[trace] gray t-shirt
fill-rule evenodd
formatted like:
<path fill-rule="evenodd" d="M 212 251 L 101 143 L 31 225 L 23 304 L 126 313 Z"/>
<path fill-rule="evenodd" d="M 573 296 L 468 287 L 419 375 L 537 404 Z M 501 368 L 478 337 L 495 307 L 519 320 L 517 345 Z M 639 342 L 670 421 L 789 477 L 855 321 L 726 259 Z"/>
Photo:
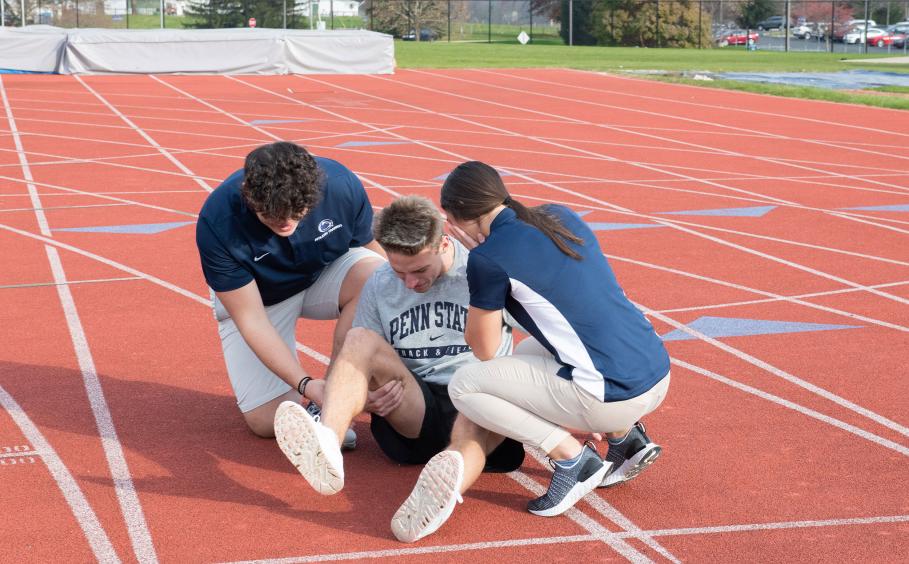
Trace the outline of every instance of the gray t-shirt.
<path fill-rule="evenodd" d="M 426 293 L 418 293 L 407 288 L 387 263 L 378 268 L 364 286 L 357 307 L 353 326 L 367 328 L 383 336 L 392 346 L 408 369 L 428 382 L 447 385 L 455 370 L 466 363 L 478 361 L 463 339 L 469 300 L 466 270 L 468 250 L 452 238 L 454 256 L 452 265 L 447 272 L 440 276 Z M 501 344 L 496 356 L 509 355 L 512 345 L 511 329 L 503 324 Z"/>

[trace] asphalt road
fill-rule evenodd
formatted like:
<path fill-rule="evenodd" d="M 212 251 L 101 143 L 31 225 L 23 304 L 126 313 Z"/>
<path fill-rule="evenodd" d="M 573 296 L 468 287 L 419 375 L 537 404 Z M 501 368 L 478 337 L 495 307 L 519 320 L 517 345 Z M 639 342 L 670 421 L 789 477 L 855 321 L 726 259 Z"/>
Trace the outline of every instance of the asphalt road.
<path fill-rule="evenodd" d="M 814 38 L 805 40 L 792 37 L 790 41 L 790 51 L 830 51 L 829 44 L 823 39 Z M 762 32 L 756 47 L 760 50 L 785 50 L 785 38 L 781 36 L 771 35 Z M 834 52 L 857 54 L 863 53 L 864 44 L 846 44 L 839 42 L 834 42 Z M 880 48 L 869 45 L 867 53 L 872 54 L 902 54 L 909 55 L 909 51 L 903 48 L 884 47 Z"/>

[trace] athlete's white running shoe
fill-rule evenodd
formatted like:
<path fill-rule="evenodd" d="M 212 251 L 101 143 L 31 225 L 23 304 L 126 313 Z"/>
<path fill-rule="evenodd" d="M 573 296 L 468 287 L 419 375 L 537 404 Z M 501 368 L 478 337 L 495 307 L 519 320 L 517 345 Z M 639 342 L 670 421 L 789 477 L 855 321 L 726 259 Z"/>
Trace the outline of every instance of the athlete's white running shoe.
<path fill-rule="evenodd" d="M 317 421 L 297 402 L 285 401 L 280 404 L 276 412 L 274 426 L 276 439 L 281 450 L 315 490 L 324 495 L 332 495 L 342 490 L 344 483 L 343 459 L 337 438 L 333 431 Z"/>
<path fill-rule="evenodd" d="M 396 539 L 409 544 L 434 532 L 450 517 L 456 504 L 463 501 L 460 493 L 464 472 L 464 461 L 459 451 L 446 450 L 434 456 L 424 467 L 412 492 L 392 518 L 391 527 Z"/>

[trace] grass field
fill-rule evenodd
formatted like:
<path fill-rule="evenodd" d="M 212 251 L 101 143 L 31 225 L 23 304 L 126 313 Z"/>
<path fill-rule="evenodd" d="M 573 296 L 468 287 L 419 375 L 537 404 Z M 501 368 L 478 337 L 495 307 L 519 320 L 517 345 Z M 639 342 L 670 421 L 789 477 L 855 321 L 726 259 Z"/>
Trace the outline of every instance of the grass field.
<path fill-rule="evenodd" d="M 692 81 L 685 76 L 699 71 L 714 72 L 832 72 L 858 69 L 905 73 L 909 76 L 909 64 L 896 62 L 892 64 L 851 62 L 844 61 L 879 57 L 872 55 L 845 55 L 841 53 L 748 51 L 741 49 L 656 49 L 609 47 L 568 47 L 564 45 L 542 44 L 465 43 L 438 41 L 429 43 L 395 42 L 395 54 L 399 68 L 502 68 L 525 67 L 562 67 L 610 72 L 665 71 L 664 76 L 652 75 L 655 79 L 694 83 L 699 85 L 785 96 L 870 105 L 898 109 L 909 109 L 909 95 L 902 89 L 870 91 L 866 94 L 817 88 L 748 83 L 725 80 L 705 81 Z M 889 96 L 876 93 L 881 91 L 890 92 Z"/>

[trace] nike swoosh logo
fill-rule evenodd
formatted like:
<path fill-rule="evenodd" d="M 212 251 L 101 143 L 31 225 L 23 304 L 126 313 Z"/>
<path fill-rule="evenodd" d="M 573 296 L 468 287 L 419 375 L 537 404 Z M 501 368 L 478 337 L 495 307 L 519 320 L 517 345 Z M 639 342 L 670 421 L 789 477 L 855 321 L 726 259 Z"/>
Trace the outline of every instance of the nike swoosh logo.
<path fill-rule="evenodd" d="M 434 341 L 444 336 L 445 335 L 439 335 L 437 336 L 431 336 L 429 337 L 429 341 Z"/>
<path fill-rule="evenodd" d="M 270 254 L 270 252 L 267 252 L 259 256 L 255 256 L 254 259 L 255 263 L 259 261 L 266 256 Z"/>

